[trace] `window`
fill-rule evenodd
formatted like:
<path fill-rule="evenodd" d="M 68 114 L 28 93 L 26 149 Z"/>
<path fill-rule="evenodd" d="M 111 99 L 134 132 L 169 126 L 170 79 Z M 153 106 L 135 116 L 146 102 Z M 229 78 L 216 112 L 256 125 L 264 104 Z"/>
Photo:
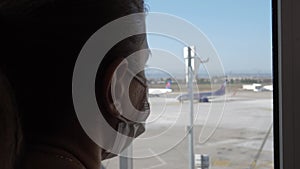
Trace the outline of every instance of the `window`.
<path fill-rule="evenodd" d="M 272 46 L 276 41 L 272 36 L 272 4 L 270 0 L 224 1 L 213 2 L 207 1 L 173 1 L 169 0 L 161 1 L 155 0 L 147 2 L 150 16 L 154 12 L 162 12 L 166 14 L 154 14 L 161 15 L 162 21 L 157 21 L 158 27 L 164 27 L 163 17 L 170 14 L 171 18 L 175 17 L 179 20 L 177 24 L 188 23 L 200 30 L 199 44 L 192 44 L 172 35 L 154 32 L 150 32 L 148 37 L 149 45 L 153 50 L 146 71 L 149 84 L 149 93 L 152 112 L 147 124 L 147 132 L 133 143 L 133 168 L 188 168 L 191 162 L 197 164 L 200 158 L 209 160 L 209 168 L 247 168 L 268 169 L 275 168 L 277 153 L 275 149 L 279 147 L 273 143 L 277 136 L 274 131 L 278 131 L 278 115 L 274 113 L 273 102 L 273 80 L 278 80 L 272 71 L 278 69 L 272 67 Z M 190 107 L 188 91 L 185 52 L 185 47 L 190 47 L 194 56 L 199 56 L 201 61 L 194 59 L 192 64 L 194 73 L 193 84 L 193 108 L 194 112 L 193 121 L 193 157 L 191 161 L 189 133 Z M 118 159 L 111 159 L 103 164 L 109 168 L 120 168 Z M 173 29 L 181 29 L 183 35 L 191 36 L 191 31 L 183 26 L 173 27 Z"/>

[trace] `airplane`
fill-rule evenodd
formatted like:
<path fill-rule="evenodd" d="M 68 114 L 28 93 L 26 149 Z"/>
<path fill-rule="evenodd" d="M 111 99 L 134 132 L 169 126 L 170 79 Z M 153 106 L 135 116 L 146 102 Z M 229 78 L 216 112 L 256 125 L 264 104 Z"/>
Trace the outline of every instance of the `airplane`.
<path fill-rule="evenodd" d="M 260 90 L 261 91 L 273 91 L 273 85 L 265 85 L 267 86 L 263 86 Z"/>
<path fill-rule="evenodd" d="M 171 85 L 171 81 L 167 81 L 166 86 L 165 88 L 149 88 L 148 90 L 148 94 L 150 97 L 153 96 L 159 97 L 161 95 L 165 94 L 170 93 L 172 92 Z"/>
<path fill-rule="evenodd" d="M 243 88 L 241 89 L 246 90 L 250 90 L 251 92 L 251 90 L 255 92 L 268 91 L 273 91 L 273 85 L 270 85 L 262 86 L 262 84 L 254 83 L 250 85 L 249 84 L 243 85 Z"/>
<path fill-rule="evenodd" d="M 221 96 L 225 94 L 226 84 L 227 81 L 225 81 L 218 90 L 211 92 L 206 92 L 194 93 L 193 99 L 196 100 L 198 100 L 200 102 L 209 102 L 209 98 L 213 97 L 214 96 Z M 176 97 L 176 99 L 180 102 L 182 102 L 186 100 L 189 100 L 189 94 L 182 94 Z"/>

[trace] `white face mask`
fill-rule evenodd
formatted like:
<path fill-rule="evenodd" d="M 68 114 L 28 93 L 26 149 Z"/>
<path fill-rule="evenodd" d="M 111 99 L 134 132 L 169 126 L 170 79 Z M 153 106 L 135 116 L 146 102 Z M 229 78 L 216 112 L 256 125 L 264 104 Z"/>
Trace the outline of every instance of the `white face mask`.
<path fill-rule="evenodd" d="M 120 79 L 118 79 L 116 73 L 118 69 L 122 64 L 121 63 L 115 72 L 112 80 L 111 87 L 112 91 L 111 91 L 113 102 L 116 103 L 115 106 L 120 115 L 117 117 L 119 121 L 117 130 L 113 146 L 109 149 L 105 149 L 105 151 L 102 155 L 105 159 L 113 157 L 122 152 L 126 148 L 128 147 L 133 140 L 135 138 L 142 134 L 145 130 L 145 124 L 146 120 L 150 113 L 149 104 L 146 95 L 144 100 L 140 101 L 143 107 L 143 110 L 138 110 L 132 105 L 131 100 L 129 96 L 129 85 L 133 79 L 139 83 L 145 90 L 145 92 L 148 92 L 146 83 L 146 80 L 139 76 L 138 77 L 138 72 L 142 71 L 139 69 L 132 70 L 126 69 L 126 70 L 129 75 L 122 81 L 122 86 L 125 90 L 121 92 L 115 90 L 116 85 L 121 85 L 117 84 L 117 80 L 120 83 Z M 139 67 L 135 65 L 135 68 Z M 125 60 L 124 61 L 128 63 L 129 63 Z M 141 69 L 144 67 L 140 67 Z"/>

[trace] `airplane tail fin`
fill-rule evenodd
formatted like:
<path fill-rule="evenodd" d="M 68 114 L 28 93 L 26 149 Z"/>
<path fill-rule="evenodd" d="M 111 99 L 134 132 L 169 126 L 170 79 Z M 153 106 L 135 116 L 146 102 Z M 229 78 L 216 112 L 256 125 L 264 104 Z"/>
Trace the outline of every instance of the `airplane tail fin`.
<path fill-rule="evenodd" d="M 171 82 L 172 81 L 168 80 L 165 87 L 167 89 L 171 89 Z"/>
<path fill-rule="evenodd" d="M 227 80 L 226 80 L 217 91 L 216 90 L 214 94 L 217 95 L 224 95 L 225 93 L 226 88 L 226 84 Z"/>

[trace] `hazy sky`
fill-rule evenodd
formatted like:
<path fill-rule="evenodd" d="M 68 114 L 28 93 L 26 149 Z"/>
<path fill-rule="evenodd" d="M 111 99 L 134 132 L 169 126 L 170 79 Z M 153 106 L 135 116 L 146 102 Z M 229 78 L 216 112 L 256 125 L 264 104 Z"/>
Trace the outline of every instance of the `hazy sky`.
<path fill-rule="evenodd" d="M 272 65 L 271 48 L 271 4 L 270 0 L 147 0 L 146 2 L 149 12 L 162 12 L 178 16 L 185 19 L 195 25 L 205 34 L 215 47 L 218 53 L 224 67 L 226 73 L 271 73 Z M 165 57 L 155 58 L 154 56 L 150 62 L 150 66 L 162 65 L 163 64 L 169 71 L 177 73 L 184 71 L 184 64 L 179 64 L 183 57 L 183 45 L 173 39 L 159 36 L 157 35 L 150 35 L 148 38 L 149 44 L 151 48 L 158 48 L 170 51 L 177 56 L 179 56 L 178 60 Z M 201 47 L 196 46 L 196 50 L 201 50 Z"/>

